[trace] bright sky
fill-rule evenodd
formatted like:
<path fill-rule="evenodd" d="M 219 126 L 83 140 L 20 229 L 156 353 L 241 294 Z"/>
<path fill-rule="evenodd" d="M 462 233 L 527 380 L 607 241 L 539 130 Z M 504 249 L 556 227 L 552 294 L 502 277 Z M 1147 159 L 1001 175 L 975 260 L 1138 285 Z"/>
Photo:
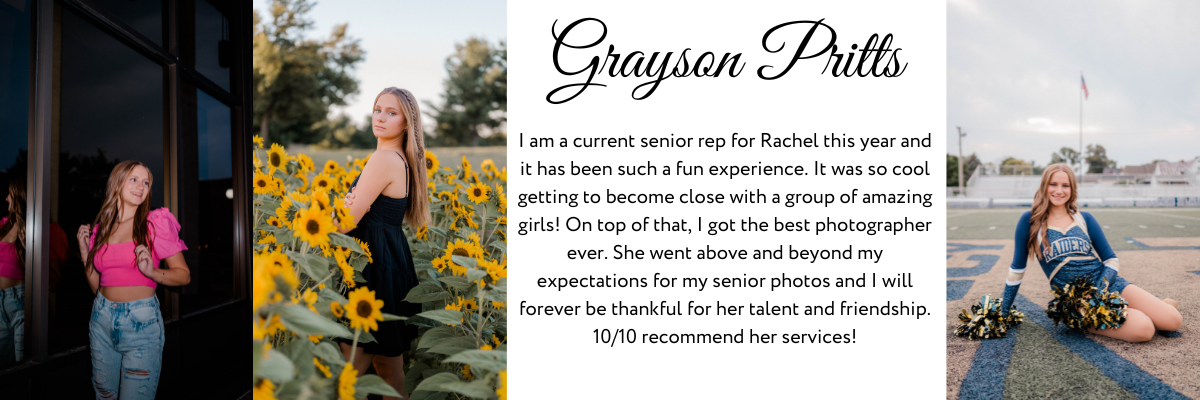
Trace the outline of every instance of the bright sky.
<path fill-rule="evenodd" d="M 983 162 L 998 162 L 1009 156 L 1048 165 L 1052 153 L 1065 146 L 1078 149 L 1080 130 L 1080 71 L 1086 80 L 1090 95 L 1083 103 L 1083 144 L 1100 143 L 1120 166 L 1144 164 L 1158 158 L 1176 161 L 1200 156 L 1200 50 L 1200 2 L 1186 1 L 1129 2 L 1125 1 L 1021 1 L 989 2 L 950 0 L 947 13 L 948 67 L 947 151 L 956 155 L 958 150 L 956 125 L 968 133 L 963 142 L 963 154 L 977 153 Z"/>
<path fill-rule="evenodd" d="M 506 40 L 507 24 L 506 1 L 410 1 L 376 0 L 347 1 L 317 0 L 309 15 L 315 26 L 308 34 L 310 38 L 328 37 L 336 24 L 349 23 L 348 34 L 361 40 L 360 45 L 366 52 L 365 60 L 359 63 L 356 74 L 359 81 L 359 93 L 348 101 L 348 107 L 331 110 L 332 115 L 343 113 L 350 115 L 354 123 L 359 124 L 370 114 L 374 97 L 385 88 L 391 86 L 408 89 L 420 100 L 423 113 L 425 99 L 440 105 L 443 80 L 447 77 L 444 66 L 445 58 L 454 52 L 454 45 L 474 36 L 483 38 L 494 44 L 501 40 Z M 270 0 L 254 0 L 254 9 L 266 18 Z"/>

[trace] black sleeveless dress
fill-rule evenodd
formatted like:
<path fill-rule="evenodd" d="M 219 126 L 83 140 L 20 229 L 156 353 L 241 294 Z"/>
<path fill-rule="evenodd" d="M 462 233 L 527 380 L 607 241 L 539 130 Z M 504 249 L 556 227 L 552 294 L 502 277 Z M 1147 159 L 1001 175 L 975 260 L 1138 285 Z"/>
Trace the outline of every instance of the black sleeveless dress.
<path fill-rule="evenodd" d="M 360 239 L 369 246 L 374 262 L 367 265 L 362 272 L 367 288 L 375 292 L 376 299 L 384 300 L 381 312 L 401 316 L 411 317 L 421 312 L 421 305 L 402 301 L 411 289 L 419 284 L 409 245 L 402 228 L 410 197 L 414 192 L 411 172 L 405 162 L 405 169 L 408 176 L 408 196 L 397 199 L 380 194 L 371 205 L 370 209 L 347 235 Z M 378 330 L 372 333 L 377 342 L 358 344 L 369 354 L 392 357 L 400 355 L 410 348 L 411 343 L 417 336 L 417 326 L 408 324 L 404 321 L 380 321 Z M 357 177 L 350 187 L 357 186 Z M 340 341 L 351 343 L 350 339 Z"/>

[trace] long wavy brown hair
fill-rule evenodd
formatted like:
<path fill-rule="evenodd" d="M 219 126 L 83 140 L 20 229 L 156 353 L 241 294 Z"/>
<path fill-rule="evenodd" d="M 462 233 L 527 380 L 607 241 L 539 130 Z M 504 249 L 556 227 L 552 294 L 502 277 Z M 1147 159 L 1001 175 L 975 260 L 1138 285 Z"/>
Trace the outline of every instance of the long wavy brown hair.
<path fill-rule="evenodd" d="M 375 104 L 382 95 L 389 94 L 396 96 L 400 104 L 406 123 L 402 133 L 401 147 L 405 153 L 404 157 L 411 173 L 408 179 L 410 183 L 408 194 L 409 204 L 405 217 L 406 222 L 411 226 L 418 229 L 426 226 L 431 220 L 427 191 L 426 162 L 423 135 L 421 120 L 421 113 L 414 95 L 407 90 L 394 87 L 390 87 L 383 90 L 375 99 Z"/>
<path fill-rule="evenodd" d="M 8 195 L 12 198 L 7 210 L 7 218 L 4 224 L 0 228 L 0 236 L 5 236 L 13 229 L 25 230 L 26 182 L 24 177 L 18 176 L 10 181 L 7 190 Z M 22 265 L 24 264 L 25 258 L 25 246 L 24 242 L 20 240 L 16 240 L 13 244 Z"/>
<path fill-rule="evenodd" d="M 121 193 L 124 183 L 135 168 L 140 166 L 146 169 L 149 180 L 153 185 L 153 176 L 148 167 L 141 162 L 129 160 L 121 162 L 115 166 L 108 180 L 105 200 L 94 222 L 93 233 L 96 238 L 90 249 L 85 265 L 85 270 L 89 273 L 95 269 L 94 262 L 97 250 L 106 244 L 112 233 L 119 223 L 119 214 L 122 204 Z M 153 246 L 148 230 L 147 220 L 152 198 L 152 191 L 147 189 L 144 201 L 139 205 L 135 213 L 133 223 L 133 238 L 136 245 L 145 245 L 153 251 Z M 81 246 L 87 245 L 80 242 Z"/>
<path fill-rule="evenodd" d="M 1079 211 L 1076 202 L 1078 194 L 1076 178 L 1071 168 L 1067 164 L 1059 163 L 1048 166 L 1043 173 L 1039 187 L 1035 195 L 1031 212 L 1030 224 L 1031 230 L 1027 248 L 1034 249 L 1039 260 L 1043 259 L 1043 249 L 1049 245 L 1047 236 L 1049 212 L 1052 206 L 1048 192 L 1048 185 L 1053 174 L 1059 172 L 1066 173 L 1069 181 L 1070 189 L 1070 195 L 1064 205 L 1072 216 Z M 1038 237 L 1042 238 L 1038 244 Z"/>

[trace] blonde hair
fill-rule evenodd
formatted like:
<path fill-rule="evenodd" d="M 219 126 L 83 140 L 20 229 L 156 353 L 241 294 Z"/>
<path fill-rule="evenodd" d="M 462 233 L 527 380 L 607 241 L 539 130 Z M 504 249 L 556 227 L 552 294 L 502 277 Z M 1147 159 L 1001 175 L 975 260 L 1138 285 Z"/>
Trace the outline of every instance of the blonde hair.
<path fill-rule="evenodd" d="M 153 175 L 149 168 L 141 162 L 131 160 L 118 163 L 112 171 L 108 180 L 105 200 L 94 222 L 93 233 L 96 239 L 91 246 L 85 265 L 85 270 L 90 271 L 95 268 L 94 261 L 98 249 L 106 244 L 119 222 L 119 215 L 122 204 L 121 191 L 124 183 L 135 168 L 140 166 L 146 169 L 148 180 L 153 184 Z M 153 252 L 153 244 L 150 238 L 147 221 L 152 201 L 152 190 L 146 190 L 144 201 L 136 209 L 133 221 L 133 239 L 136 245 L 145 245 Z M 85 246 L 86 242 L 79 245 Z"/>
<path fill-rule="evenodd" d="M 1047 167 L 1043 173 L 1039 187 L 1035 195 L 1031 211 L 1030 226 L 1030 237 L 1026 247 L 1034 251 L 1039 260 L 1044 259 L 1042 249 L 1049 245 L 1047 234 L 1049 213 L 1052 205 L 1047 192 L 1048 185 L 1053 174 L 1059 172 L 1066 172 L 1070 187 L 1070 195 L 1064 205 L 1072 216 L 1079 211 L 1076 202 L 1078 194 L 1076 178 L 1072 170 L 1067 164 L 1057 163 Z M 1039 244 L 1038 240 L 1039 236 L 1041 240 Z"/>
<path fill-rule="evenodd" d="M 394 87 L 390 87 L 383 90 L 376 98 L 374 103 L 377 103 L 379 98 L 386 94 L 394 95 L 398 100 L 406 122 L 402 130 L 401 148 L 404 152 L 404 157 L 410 172 L 409 205 L 405 215 L 405 221 L 416 230 L 425 227 L 431 220 L 427 187 L 428 183 L 425 171 L 427 170 L 424 144 L 420 110 L 414 95 L 407 90 Z"/>

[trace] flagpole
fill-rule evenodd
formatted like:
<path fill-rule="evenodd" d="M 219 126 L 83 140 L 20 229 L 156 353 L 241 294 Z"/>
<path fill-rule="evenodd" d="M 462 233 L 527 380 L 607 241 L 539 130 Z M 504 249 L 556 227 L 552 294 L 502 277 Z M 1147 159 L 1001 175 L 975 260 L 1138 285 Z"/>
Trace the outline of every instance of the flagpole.
<path fill-rule="evenodd" d="M 1083 85 L 1082 70 L 1081 72 L 1081 84 L 1079 89 L 1080 109 L 1080 118 L 1079 153 L 1079 166 L 1080 172 L 1079 174 L 1081 178 L 1086 174 L 1086 170 L 1084 166 L 1085 156 L 1083 151 L 1082 138 L 1083 127 L 1082 126 L 1082 118 L 1083 90 Z"/>

